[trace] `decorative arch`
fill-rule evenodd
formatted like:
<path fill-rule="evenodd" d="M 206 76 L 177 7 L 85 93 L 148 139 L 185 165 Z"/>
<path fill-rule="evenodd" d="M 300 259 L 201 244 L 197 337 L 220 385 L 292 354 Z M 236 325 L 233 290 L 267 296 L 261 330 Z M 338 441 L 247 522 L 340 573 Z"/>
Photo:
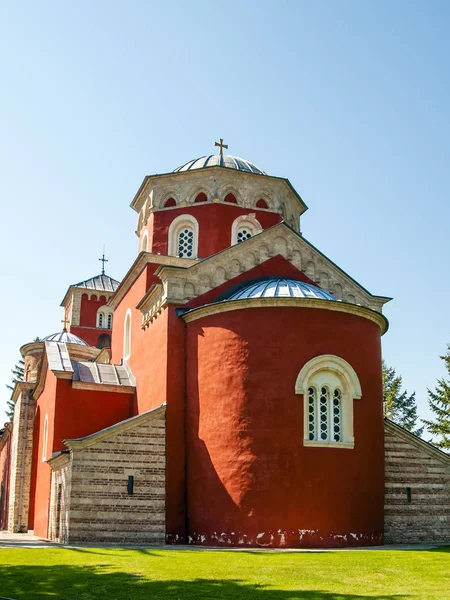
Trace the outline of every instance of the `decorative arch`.
<path fill-rule="evenodd" d="M 231 245 L 234 245 L 252 237 L 263 230 L 260 222 L 256 218 L 255 214 L 252 213 L 247 215 L 242 215 L 236 218 L 232 224 L 231 239 Z"/>
<path fill-rule="evenodd" d="M 194 200 L 194 203 L 198 203 L 207 202 L 208 200 L 208 198 L 205 192 L 201 192 L 197 194 Z"/>
<path fill-rule="evenodd" d="M 131 309 L 128 309 L 125 316 L 124 325 L 124 348 L 123 350 L 124 360 L 126 360 L 130 357 L 131 351 L 131 320 L 132 316 L 131 313 Z"/>
<path fill-rule="evenodd" d="M 97 342 L 97 348 L 101 349 L 106 348 L 110 348 L 111 346 L 111 337 L 110 335 L 105 333 L 106 334 L 103 334 L 99 335 Z"/>
<path fill-rule="evenodd" d="M 143 235 L 141 243 L 141 251 L 143 251 L 147 252 L 148 250 L 148 231 L 146 230 Z"/>
<path fill-rule="evenodd" d="M 256 203 L 256 207 L 262 209 L 268 209 L 269 207 L 269 206 L 266 200 L 262 198 L 260 198 Z"/>
<path fill-rule="evenodd" d="M 238 203 L 236 197 L 233 193 L 229 192 L 224 198 L 224 202 L 225 202 L 233 204 L 237 204 Z"/>
<path fill-rule="evenodd" d="M 176 204 L 176 200 L 172 197 L 169 197 L 164 203 L 164 208 L 166 208 L 175 207 L 177 203 Z"/>
<path fill-rule="evenodd" d="M 304 395 L 304 445 L 326 447 L 354 448 L 353 401 L 362 397 L 362 391 L 358 376 L 352 366 L 346 360 L 334 355 L 323 355 L 313 358 L 304 365 L 297 377 L 295 385 L 295 393 Z"/>
<path fill-rule="evenodd" d="M 183 214 L 175 218 L 170 225 L 168 235 L 168 254 L 172 256 L 177 256 L 183 258 L 197 258 L 198 254 L 199 224 L 197 220 L 191 214 Z"/>

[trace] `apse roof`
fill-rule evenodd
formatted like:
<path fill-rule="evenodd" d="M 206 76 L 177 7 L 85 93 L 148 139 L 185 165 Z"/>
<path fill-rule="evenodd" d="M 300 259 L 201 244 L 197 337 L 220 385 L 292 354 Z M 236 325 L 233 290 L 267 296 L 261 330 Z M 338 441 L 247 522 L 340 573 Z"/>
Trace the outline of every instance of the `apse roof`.
<path fill-rule="evenodd" d="M 48 342 L 52 341 L 55 342 L 61 342 L 80 345 L 89 346 L 89 344 L 79 337 L 64 330 L 61 332 L 54 333 L 43 338 L 39 341 Z"/>
<path fill-rule="evenodd" d="M 120 282 L 105 274 L 100 274 L 84 281 L 72 285 L 75 287 L 80 287 L 100 291 L 115 292 L 119 286 Z"/>
<path fill-rule="evenodd" d="M 261 280 L 255 281 L 243 286 L 241 285 L 238 290 L 233 292 L 226 297 L 220 296 L 218 300 L 230 301 L 257 298 L 307 298 L 338 301 L 334 295 L 314 285 L 306 283 L 302 281 L 281 277 L 271 277 Z"/>
<path fill-rule="evenodd" d="M 179 172 L 205 168 L 207 167 L 218 166 L 261 175 L 265 175 L 267 174 L 253 163 L 245 159 L 228 155 L 221 155 L 215 154 L 213 155 L 205 156 L 192 160 L 177 168 L 172 172 Z"/>

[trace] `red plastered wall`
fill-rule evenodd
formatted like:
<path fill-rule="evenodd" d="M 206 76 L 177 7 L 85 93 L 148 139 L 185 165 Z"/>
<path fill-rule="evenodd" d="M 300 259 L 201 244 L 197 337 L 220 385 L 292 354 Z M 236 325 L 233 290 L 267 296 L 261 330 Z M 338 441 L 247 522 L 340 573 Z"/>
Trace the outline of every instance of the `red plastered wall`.
<path fill-rule="evenodd" d="M 104 295 L 94 294 L 90 294 L 84 293 L 81 298 L 80 319 L 80 326 L 94 327 L 95 328 L 97 324 L 96 318 L 98 309 L 103 306 L 107 303 L 107 299 Z"/>
<path fill-rule="evenodd" d="M 9 431 L 5 431 L 3 435 L 4 437 L 3 445 L 0 450 L 0 484 L 1 488 L 0 509 L 0 530 L 7 529 L 8 524 L 9 488 L 10 463 L 11 459 L 11 449 L 12 435 Z"/>
<path fill-rule="evenodd" d="M 232 222 L 238 217 L 247 214 L 254 214 L 264 230 L 282 221 L 281 215 L 263 210 L 242 208 L 232 204 L 202 203 L 198 205 L 168 210 L 163 210 L 152 213 L 146 226 L 140 233 L 140 244 L 145 230 L 149 233 L 149 252 L 168 255 L 168 233 L 171 222 L 180 215 L 187 214 L 194 216 L 197 220 L 199 225 L 199 235 L 198 254 L 199 258 L 205 258 L 225 249 L 231 245 Z"/>
<path fill-rule="evenodd" d="M 187 386 L 186 428 L 187 434 L 187 487 L 189 532 L 195 543 L 299 546 L 379 545 L 383 539 L 384 468 L 380 333 L 377 325 L 361 317 L 324 310 L 300 308 L 255 308 L 213 315 L 187 324 L 186 372 Z M 358 375 L 363 391 L 362 399 L 353 401 L 355 442 L 354 450 L 303 446 L 303 397 L 294 393 L 296 377 L 306 362 L 320 354 L 334 354 L 348 361 Z"/>

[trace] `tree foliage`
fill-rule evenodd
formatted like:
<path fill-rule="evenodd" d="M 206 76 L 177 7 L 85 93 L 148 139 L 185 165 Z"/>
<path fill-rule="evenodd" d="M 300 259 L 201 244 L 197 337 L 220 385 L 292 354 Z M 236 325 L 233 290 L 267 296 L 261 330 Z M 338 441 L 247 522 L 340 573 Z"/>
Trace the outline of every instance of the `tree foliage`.
<path fill-rule="evenodd" d="M 12 395 L 12 393 L 16 384 L 24 380 L 24 362 L 21 358 L 11 371 L 13 375 L 11 379 L 11 384 L 6 384 L 6 386 L 10 391 Z M 7 402 L 6 414 L 7 418 L 11 421 L 13 420 L 14 410 L 14 404 L 10 398 Z"/>
<path fill-rule="evenodd" d="M 384 403 L 384 413 L 386 417 L 416 435 L 421 437 L 424 427 L 417 427 L 418 416 L 417 409 L 417 404 L 415 396 L 415 392 L 409 395 L 407 390 L 402 390 L 402 377 L 396 374 L 395 368 L 389 367 L 383 360 L 382 365 L 383 397 Z"/>
<path fill-rule="evenodd" d="M 428 389 L 428 403 L 431 410 L 435 416 L 434 420 L 424 420 L 427 430 L 433 435 L 439 438 L 433 443 L 443 450 L 450 450 L 450 380 L 440 377 L 434 390 Z M 446 354 L 440 357 L 444 362 L 448 374 L 450 375 L 450 344 L 448 344 Z"/>

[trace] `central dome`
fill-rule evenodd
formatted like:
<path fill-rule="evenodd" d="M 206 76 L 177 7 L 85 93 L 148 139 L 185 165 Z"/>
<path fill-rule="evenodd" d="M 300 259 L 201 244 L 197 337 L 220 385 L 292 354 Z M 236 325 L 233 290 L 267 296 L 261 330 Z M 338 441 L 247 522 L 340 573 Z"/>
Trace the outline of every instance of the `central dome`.
<path fill-rule="evenodd" d="M 307 298 L 336 301 L 336 297 L 330 293 L 316 286 L 302 281 L 281 277 L 269 277 L 239 285 L 239 289 L 234 291 L 227 297 L 222 297 L 218 299 L 230 301 L 257 298 Z"/>
<path fill-rule="evenodd" d="M 174 170 L 173 172 L 179 172 L 188 171 L 196 169 L 200 169 L 209 167 L 218 166 L 261 175 L 266 175 L 266 173 L 259 168 L 253 163 L 242 158 L 227 155 L 213 154 L 215 155 L 204 156 L 190 161 Z"/>

